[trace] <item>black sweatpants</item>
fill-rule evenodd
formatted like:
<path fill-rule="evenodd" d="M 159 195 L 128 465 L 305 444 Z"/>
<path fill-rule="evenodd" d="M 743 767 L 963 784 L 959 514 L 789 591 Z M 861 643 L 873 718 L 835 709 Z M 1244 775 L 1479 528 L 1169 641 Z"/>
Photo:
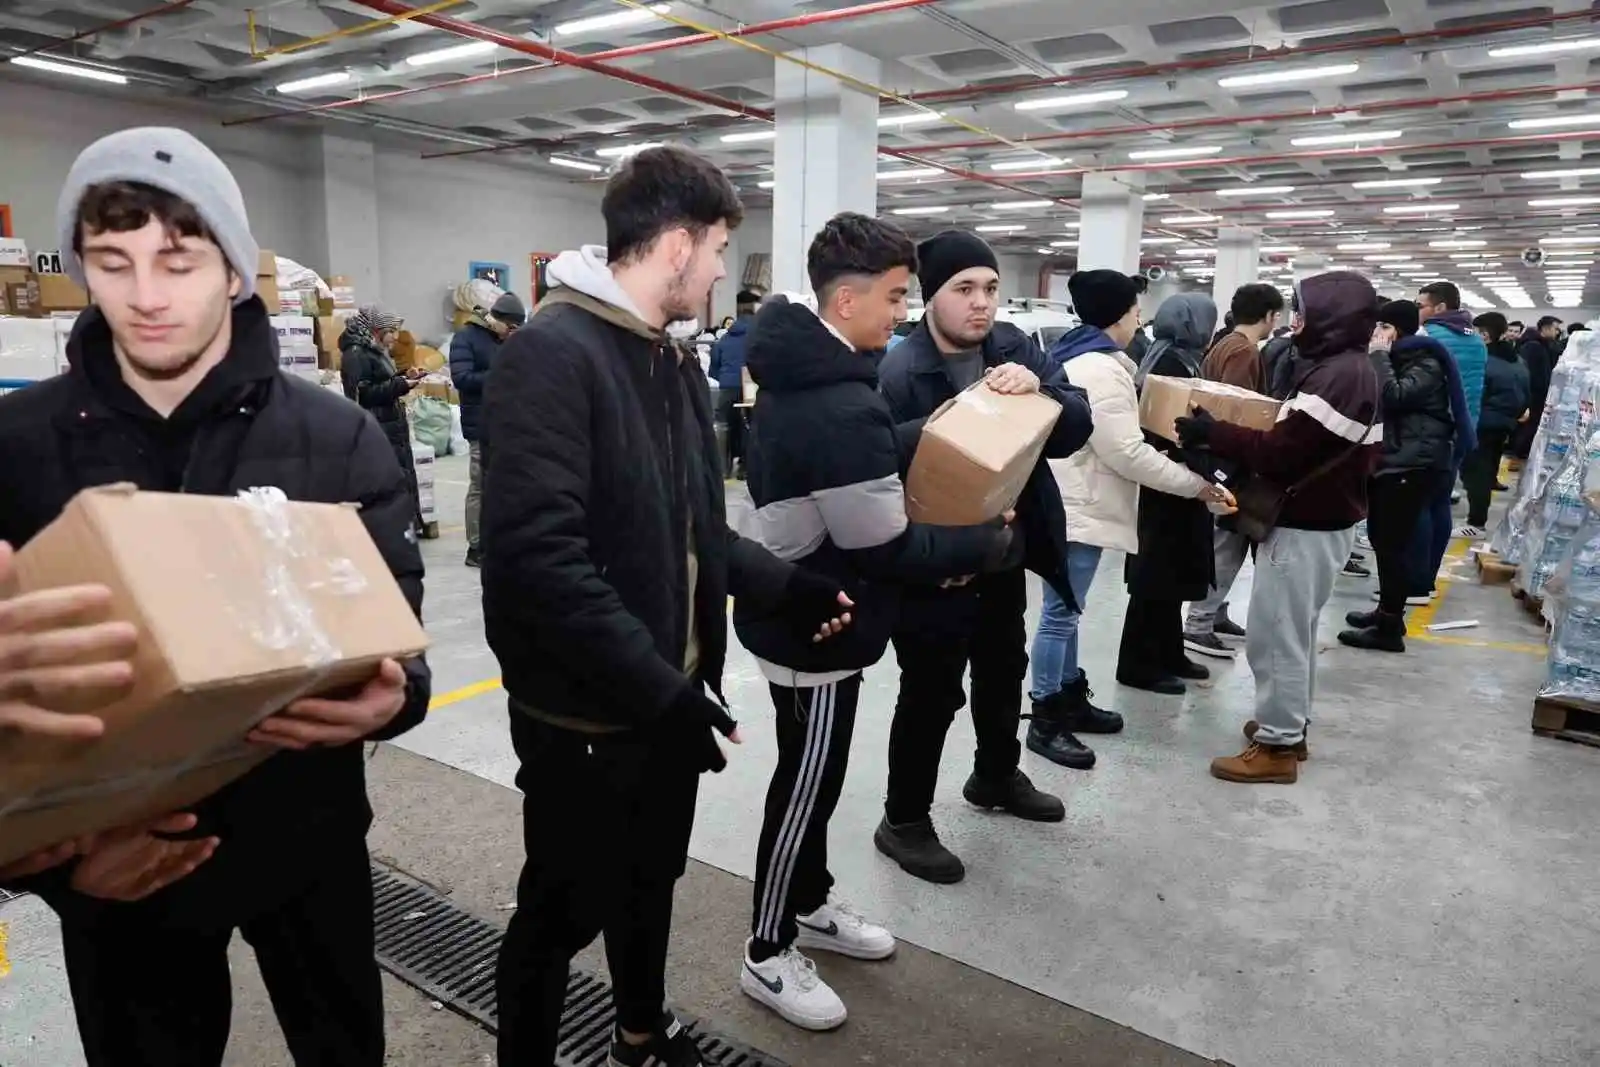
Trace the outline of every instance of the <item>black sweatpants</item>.
<path fill-rule="evenodd" d="M 63 910 L 61 929 L 66 969 L 88 1067 L 220 1067 L 228 1041 L 232 1010 L 232 981 L 227 950 L 235 928 L 196 930 L 154 919 L 145 905 L 74 905 Z M 368 852 L 359 838 L 322 860 L 323 870 L 289 898 L 243 920 L 237 928 L 252 949 L 296 1067 L 382 1067 L 385 1055 L 382 989 L 374 954 L 374 910 Z"/>
<path fill-rule="evenodd" d="M 1407 598 L 1415 592 L 1415 551 L 1412 543 L 1424 511 L 1442 493 L 1448 493 L 1453 479 L 1450 471 L 1407 470 L 1374 477 L 1369 482 L 1368 537 L 1373 547 L 1379 580 L 1380 609 L 1387 614 L 1404 613 Z"/>
<path fill-rule="evenodd" d="M 945 740 L 956 713 L 967 701 L 962 677 L 971 664 L 971 712 L 976 734 L 975 774 L 996 783 L 1009 780 L 1019 766 L 1021 747 L 1017 737 L 1028 661 L 1025 644 L 1026 577 L 1019 568 L 974 579 L 976 604 L 969 623 L 958 628 L 941 627 L 919 630 L 916 611 L 905 610 L 893 642 L 902 676 L 890 735 L 886 816 L 892 824 L 900 825 L 929 819 Z"/>
<path fill-rule="evenodd" d="M 1129 596 L 1120 642 L 1117 672 L 1119 677 L 1148 681 L 1175 674 L 1186 657 L 1183 641 L 1183 602 L 1179 600 Z"/>
<path fill-rule="evenodd" d="M 517 909 L 510 921 L 498 963 L 498 1058 L 503 1067 L 543 1067 L 554 1063 L 571 959 L 603 933 L 618 1025 L 634 1034 L 653 1031 L 665 1008 L 665 970 L 675 885 L 685 871 L 698 787 L 694 764 L 677 735 L 636 732 L 594 736 L 549 725 L 512 708 L 510 714 L 512 743 L 521 763 L 516 781 L 523 794 L 525 861 L 518 884 Z"/>
<path fill-rule="evenodd" d="M 752 935 L 767 948 L 778 951 L 791 945 L 797 936 L 796 916 L 809 914 L 825 904 L 833 884 L 827 861 L 827 833 L 845 777 L 862 679 L 858 674 L 835 683 L 801 689 L 772 685 L 779 755 L 768 792 L 757 856 Z"/>
<path fill-rule="evenodd" d="M 1477 449 L 1469 456 L 1463 468 L 1462 479 L 1469 501 L 1468 524 L 1482 528 L 1487 524 L 1492 494 L 1502 459 L 1511 436 L 1511 431 L 1479 431 Z"/>

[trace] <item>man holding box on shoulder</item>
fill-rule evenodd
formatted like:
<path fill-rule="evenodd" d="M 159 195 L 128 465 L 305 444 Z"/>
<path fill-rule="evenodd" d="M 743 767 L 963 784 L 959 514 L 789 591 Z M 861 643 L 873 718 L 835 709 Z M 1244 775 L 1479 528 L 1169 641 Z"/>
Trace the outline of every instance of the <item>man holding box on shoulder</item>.
<path fill-rule="evenodd" d="M 968 701 L 962 677 L 971 664 L 972 714 L 977 736 L 976 766 L 963 791 L 969 803 L 1032 821 L 1055 822 L 1065 819 L 1063 802 L 1036 789 L 1020 769 L 1019 727 L 1027 662 L 1025 622 L 1026 580 L 1022 564 L 953 586 L 910 590 L 893 639 L 902 679 L 891 733 L 886 813 L 875 834 L 876 847 L 914 877 L 941 884 L 960 882 L 966 872 L 961 860 L 943 846 L 930 819 L 944 741 L 957 711 Z M 1031 339 L 1014 325 L 996 322 L 1000 281 L 995 253 L 982 239 L 967 231 L 949 230 L 932 237 L 916 248 L 926 313 L 916 329 L 884 357 L 879 369 L 881 391 L 897 424 L 929 419 L 948 401 L 981 380 L 1000 392 L 1046 392 L 1062 410 L 1045 444 L 1044 458 L 1063 458 L 1085 445 L 1093 426 L 1085 391 L 1067 384 Z M 1053 475 L 1041 459 L 1015 507 L 1026 567 L 1059 582 L 1067 545 L 1064 511 Z"/>
<path fill-rule="evenodd" d="M 417 616 L 421 616 L 423 565 L 410 531 L 413 508 L 404 473 L 373 418 L 336 395 L 282 373 L 268 311 L 253 290 L 258 253 L 238 186 L 222 161 L 188 132 L 142 127 L 107 136 L 79 155 L 59 201 L 58 222 L 64 267 L 92 296 L 71 335 L 68 373 L 0 399 L 0 539 L 20 548 L 53 521 L 79 491 L 126 482 L 145 490 L 227 496 L 252 487 L 276 487 L 291 501 L 359 504 L 366 528 Z M 373 816 L 366 796 L 361 742 L 395 736 L 423 718 L 430 696 L 430 671 L 421 659 L 385 661 L 368 684 L 338 699 L 305 698 L 259 723 L 248 740 L 280 751 L 188 812 L 63 844 L 0 871 L 11 884 L 36 891 L 60 916 L 67 972 L 89 1067 L 218 1067 L 227 1044 L 232 1014 L 228 946 L 236 930 L 252 945 L 297 1067 L 381 1067 L 384 1057 L 382 989 L 374 959 L 373 903 L 365 836 Z M 35 680 L 27 699 L 48 703 L 52 686 Z M 92 591 L 80 606 L 90 619 L 105 597 Z"/>

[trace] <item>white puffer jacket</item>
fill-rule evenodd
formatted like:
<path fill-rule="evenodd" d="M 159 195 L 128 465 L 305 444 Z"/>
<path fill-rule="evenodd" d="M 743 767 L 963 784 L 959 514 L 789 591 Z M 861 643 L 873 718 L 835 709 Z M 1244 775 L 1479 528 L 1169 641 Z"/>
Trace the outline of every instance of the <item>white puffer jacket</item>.
<path fill-rule="evenodd" d="M 1139 422 L 1133 361 L 1121 351 L 1083 353 L 1065 362 L 1064 369 L 1068 382 L 1087 391 L 1093 414 L 1093 432 L 1086 446 L 1067 458 L 1049 461 L 1064 502 L 1068 540 L 1131 553 L 1138 551 L 1137 518 L 1139 485 L 1143 485 L 1183 498 L 1197 498 L 1208 484 L 1198 475 L 1163 455 L 1145 440 Z"/>

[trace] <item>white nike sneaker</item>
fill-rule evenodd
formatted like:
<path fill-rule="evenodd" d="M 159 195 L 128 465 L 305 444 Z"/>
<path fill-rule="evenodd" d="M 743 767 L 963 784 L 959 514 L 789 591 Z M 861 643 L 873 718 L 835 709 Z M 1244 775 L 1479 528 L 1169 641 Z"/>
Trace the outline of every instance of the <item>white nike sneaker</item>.
<path fill-rule="evenodd" d="M 772 959 L 758 963 L 751 959 L 747 940 L 740 980 L 741 990 L 792 1024 L 810 1031 L 826 1031 L 836 1029 L 847 1020 L 847 1011 L 841 999 L 819 976 L 812 961 L 791 947 Z"/>
<path fill-rule="evenodd" d="M 832 953 L 862 960 L 880 960 L 889 958 L 896 950 L 896 941 L 887 929 L 869 922 L 847 903 L 831 895 L 828 902 L 814 912 L 797 918 L 798 932 L 796 943 L 801 948 Z"/>

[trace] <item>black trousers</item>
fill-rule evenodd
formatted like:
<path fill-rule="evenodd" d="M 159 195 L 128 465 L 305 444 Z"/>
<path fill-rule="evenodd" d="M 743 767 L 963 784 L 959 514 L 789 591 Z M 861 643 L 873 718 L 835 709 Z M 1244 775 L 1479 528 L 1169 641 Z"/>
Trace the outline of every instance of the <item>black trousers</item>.
<path fill-rule="evenodd" d="M 1373 547 L 1379 580 L 1380 608 L 1386 614 L 1404 613 L 1407 598 L 1415 592 L 1415 551 L 1412 544 L 1422 513 L 1441 492 L 1447 493 L 1453 479 L 1449 471 L 1414 470 L 1385 474 L 1369 481 L 1368 537 Z"/>
<path fill-rule="evenodd" d="M 685 871 L 699 779 L 679 737 L 668 734 L 591 735 L 554 727 L 511 709 L 511 740 L 521 763 L 516 783 L 523 793 L 525 861 L 518 884 L 517 909 L 510 922 L 498 962 L 498 1059 L 502 1067 L 546 1067 L 554 1063 L 571 959 L 603 933 L 618 1024 L 629 1032 L 648 1033 L 658 1024 L 665 1007 L 665 971 L 675 884 Z"/>
<path fill-rule="evenodd" d="M 891 728 L 886 815 L 891 823 L 901 825 L 929 818 L 946 736 L 957 712 L 967 701 L 962 677 L 971 664 L 971 712 L 977 739 L 974 773 L 987 780 L 1006 781 L 1018 770 L 1021 748 L 1017 738 L 1028 659 L 1025 647 L 1026 578 L 1019 568 L 974 579 L 975 602 L 968 625 L 918 631 L 915 611 L 906 610 L 893 642 L 901 673 L 899 692 Z"/>
<path fill-rule="evenodd" d="M 736 406 L 741 401 L 741 391 L 737 389 L 719 389 L 717 395 L 717 416 L 725 423 L 728 461 L 726 473 L 732 475 L 735 463 L 744 458 L 743 438 L 744 432 L 744 411 Z"/>
<path fill-rule="evenodd" d="M 779 755 L 767 795 L 765 815 L 758 846 L 752 925 L 753 936 L 775 950 L 790 946 L 797 936 L 796 916 L 809 914 L 825 904 L 834 883 L 827 864 L 827 829 L 840 795 L 846 771 L 862 679 L 859 674 L 835 683 L 801 690 L 772 685 Z"/>
<path fill-rule="evenodd" d="M 1158 599 L 1134 595 L 1129 598 L 1120 643 L 1117 673 L 1119 677 L 1147 680 L 1172 675 L 1184 661 L 1182 600 Z"/>
<path fill-rule="evenodd" d="M 1462 479 L 1468 495 L 1469 504 L 1468 525 L 1482 527 L 1486 525 L 1494 485 L 1497 479 L 1501 462 L 1511 436 L 1511 431 L 1480 431 L 1477 448 L 1468 458 L 1463 468 Z"/>
<path fill-rule="evenodd" d="M 220 1067 L 230 1033 L 233 993 L 227 950 L 235 928 L 196 930 L 152 920 L 148 909 L 126 905 L 72 906 L 61 914 L 65 965 L 88 1067 Z M 323 869 L 292 896 L 242 921 L 237 928 L 252 948 L 296 1067 L 382 1067 L 385 1055 L 382 988 L 374 953 L 374 919 L 370 869 L 365 842 L 358 840 L 323 860 Z"/>

